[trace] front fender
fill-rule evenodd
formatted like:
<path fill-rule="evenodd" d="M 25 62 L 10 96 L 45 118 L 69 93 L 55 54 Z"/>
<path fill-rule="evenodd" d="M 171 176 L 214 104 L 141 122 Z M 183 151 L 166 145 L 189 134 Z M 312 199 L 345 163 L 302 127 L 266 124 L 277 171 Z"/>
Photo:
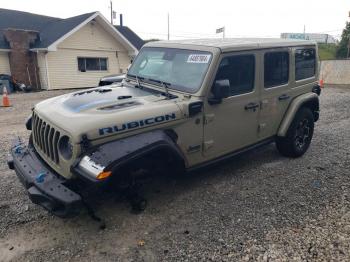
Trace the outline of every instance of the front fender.
<path fill-rule="evenodd" d="M 122 166 L 150 153 L 154 152 L 157 150 L 167 150 L 171 152 L 175 159 L 185 163 L 185 157 L 171 137 L 166 131 L 158 130 L 132 136 L 103 144 L 88 150 L 80 159 L 87 155 L 90 158 L 92 162 L 104 167 L 104 171 L 115 171 Z M 82 170 L 79 170 L 79 162 L 73 168 L 73 170 L 78 176 L 82 176 L 87 179 L 93 182 L 98 182 L 98 180 L 86 175 Z"/>
<path fill-rule="evenodd" d="M 281 123 L 278 131 L 277 136 L 283 137 L 286 136 L 288 130 L 297 112 L 304 104 L 315 101 L 318 106 L 318 95 L 315 93 L 307 93 L 297 97 L 293 100 L 289 106 L 287 111 L 282 122 Z"/>

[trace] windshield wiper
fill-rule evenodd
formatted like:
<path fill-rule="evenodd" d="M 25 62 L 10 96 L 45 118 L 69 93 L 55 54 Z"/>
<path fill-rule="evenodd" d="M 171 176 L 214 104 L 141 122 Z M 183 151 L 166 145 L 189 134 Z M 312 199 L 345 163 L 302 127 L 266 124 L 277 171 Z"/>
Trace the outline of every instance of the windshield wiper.
<path fill-rule="evenodd" d="M 137 82 L 137 86 L 138 88 L 142 88 L 142 85 L 141 87 L 140 82 L 144 82 L 144 77 L 139 76 L 130 74 L 127 74 L 128 77 L 132 77 L 135 78 L 136 82 Z"/>
<path fill-rule="evenodd" d="M 138 76 L 136 76 L 136 78 L 137 84 L 140 89 L 141 85 L 140 87 L 140 81 Z"/>
<path fill-rule="evenodd" d="M 171 96 L 168 90 L 169 86 L 171 86 L 171 83 L 165 82 L 160 80 L 152 79 L 146 79 L 153 82 L 158 83 L 163 87 L 164 87 L 166 96 L 169 100 Z"/>
<path fill-rule="evenodd" d="M 164 95 L 169 99 L 173 96 L 169 93 L 169 86 L 171 86 L 171 83 L 170 83 L 163 81 L 155 79 L 149 78 L 147 78 L 131 74 L 127 74 L 128 77 L 136 78 L 135 79 L 137 83 L 137 87 L 139 88 L 143 88 L 142 87 L 140 84 L 141 82 L 145 82 L 150 81 L 158 84 L 162 87 L 163 87 L 165 91 Z"/>
<path fill-rule="evenodd" d="M 162 82 L 161 83 L 163 86 L 165 90 L 166 94 L 168 98 L 169 99 L 170 99 L 170 95 L 168 90 L 168 86 L 172 85 L 170 83 Z"/>

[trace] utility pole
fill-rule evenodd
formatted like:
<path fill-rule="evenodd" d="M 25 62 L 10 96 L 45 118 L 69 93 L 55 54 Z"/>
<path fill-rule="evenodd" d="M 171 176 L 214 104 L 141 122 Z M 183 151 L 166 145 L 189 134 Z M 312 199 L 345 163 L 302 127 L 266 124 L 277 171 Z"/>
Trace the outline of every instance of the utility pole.
<path fill-rule="evenodd" d="M 304 40 L 306 39 L 305 32 L 306 32 L 306 28 L 304 24 L 303 34 Z"/>
<path fill-rule="evenodd" d="M 169 23 L 170 25 L 169 18 L 169 12 L 167 15 L 167 27 L 168 31 L 167 36 L 167 40 L 170 40 L 170 27 Z"/>
<path fill-rule="evenodd" d="M 112 0 L 110 2 L 110 8 L 111 12 L 110 15 L 111 23 L 113 26 L 113 5 Z"/>

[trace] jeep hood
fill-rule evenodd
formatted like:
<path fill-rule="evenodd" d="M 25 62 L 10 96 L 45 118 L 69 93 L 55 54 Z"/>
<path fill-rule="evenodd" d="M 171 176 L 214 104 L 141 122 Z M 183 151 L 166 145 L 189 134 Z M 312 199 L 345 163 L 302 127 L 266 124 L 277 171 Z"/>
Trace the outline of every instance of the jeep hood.
<path fill-rule="evenodd" d="M 43 120 L 70 135 L 74 143 L 79 143 L 82 134 L 86 134 L 90 140 L 101 138 L 142 128 L 154 126 L 177 120 L 183 118 L 183 114 L 176 102 L 178 99 L 168 99 L 157 91 L 149 89 L 142 89 L 131 86 L 115 86 L 110 86 L 100 87 L 72 93 L 52 98 L 39 103 L 35 107 L 35 111 Z"/>

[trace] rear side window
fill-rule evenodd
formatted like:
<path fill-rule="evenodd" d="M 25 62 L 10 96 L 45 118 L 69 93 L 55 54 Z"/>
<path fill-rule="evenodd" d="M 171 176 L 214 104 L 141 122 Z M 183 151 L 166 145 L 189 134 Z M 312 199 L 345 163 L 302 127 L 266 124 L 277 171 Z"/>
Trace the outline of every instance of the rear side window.
<path fill-rule="evenodd" d="M 288 83 L 289 77 L 289 53 L 287 52 L 269 52 L 264 54 L 264 87 L 266 88 L 270 88 L 275 86 L 279 86 Z"/>
<path fill-rule="evenodd" d="M 232 56 L 223 58 L 220 64 L 215 80 L 223 80 L 227 79 L 230 83 L 230 96 L 232 96 L 251 92 L 254 88 L 255 68 L 255 55 L 238 55 L 236 56 Z"/>
<path fill-rule="evenodd" d="M 297 49 L 295 53 L 295 80 L 300 80 L 312 77 L 315 75 L 316 67 L 316 60 L 315 49 L 311 48 L 307 49 Z"/>

